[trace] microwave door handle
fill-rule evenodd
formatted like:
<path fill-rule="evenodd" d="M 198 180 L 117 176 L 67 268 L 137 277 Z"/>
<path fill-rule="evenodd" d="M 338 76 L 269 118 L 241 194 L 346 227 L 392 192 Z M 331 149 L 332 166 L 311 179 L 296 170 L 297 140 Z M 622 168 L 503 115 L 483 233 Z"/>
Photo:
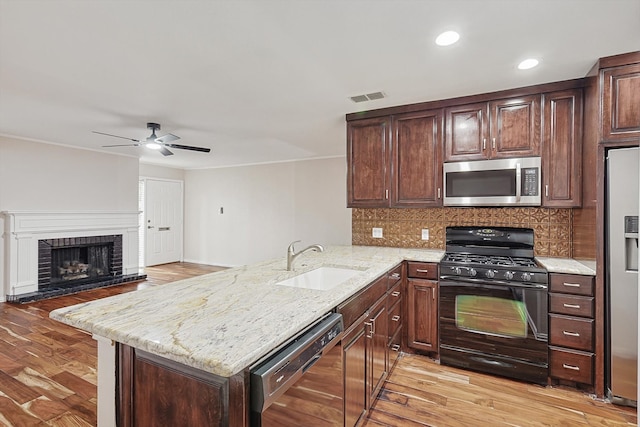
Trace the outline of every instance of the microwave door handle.
<path fill-rule="evenodd" d="M 519 203 L 521 199 L 521 167 L 520 162 L 516 163 L 516 202 Z"/>

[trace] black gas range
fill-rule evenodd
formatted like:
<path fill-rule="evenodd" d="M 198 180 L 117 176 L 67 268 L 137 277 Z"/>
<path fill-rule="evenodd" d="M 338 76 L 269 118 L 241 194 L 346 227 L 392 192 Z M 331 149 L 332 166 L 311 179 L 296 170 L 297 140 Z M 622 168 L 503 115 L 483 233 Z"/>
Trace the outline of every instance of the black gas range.
<path fill-rule="evenodd" d="M 548 275 L 544 268 L 538 266 L 534 258 L 534 231 L 529 228 L 495 227 L 446 227 L 446 252 L 440 264 L 439 301 L 440 323 L 440 357 L 443 364 L 475 370 L 538 383 L 546 383 L 548 374 L 548 340 L 547 299 Z"/>

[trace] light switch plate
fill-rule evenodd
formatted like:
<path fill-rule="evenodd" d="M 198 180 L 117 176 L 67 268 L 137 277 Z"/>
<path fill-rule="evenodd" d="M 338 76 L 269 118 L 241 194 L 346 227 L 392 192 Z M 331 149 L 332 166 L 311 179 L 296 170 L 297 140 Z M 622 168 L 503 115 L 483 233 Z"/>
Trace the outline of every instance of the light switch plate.
<path fill-rule="evenodd" d="M 429 240 L 429 229 L 422 229 L 421 235 L 421 239 L 424 240 Z"/>
<path fill-rule="evenodd" d="M 383 238 L 383 229 L 381 228 L 372 228 L 372 237 L 375 238 Z"/>

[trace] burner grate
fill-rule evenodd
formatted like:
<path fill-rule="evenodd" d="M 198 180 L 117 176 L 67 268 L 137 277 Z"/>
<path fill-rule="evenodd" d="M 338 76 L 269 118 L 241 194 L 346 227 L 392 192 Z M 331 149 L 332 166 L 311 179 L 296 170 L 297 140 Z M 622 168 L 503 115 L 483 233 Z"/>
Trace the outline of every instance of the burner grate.
<path fill-rule="evenodd" d="M 537 265 L 534 259 L 521 257 L 497 256 L 483 255 L 459 253 L 447 253 L 443 261 L 464 264 L 476 264 L 491 265 L 513 267 L 536 267 Z"/>

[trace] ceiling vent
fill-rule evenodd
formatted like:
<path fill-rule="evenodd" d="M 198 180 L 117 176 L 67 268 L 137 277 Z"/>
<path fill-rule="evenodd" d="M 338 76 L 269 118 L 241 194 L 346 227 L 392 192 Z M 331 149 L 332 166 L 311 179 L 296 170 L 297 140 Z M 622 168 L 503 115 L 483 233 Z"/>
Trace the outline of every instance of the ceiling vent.
<path fill-rule="evenodd" d="M 384 93 L 382 92 L 373 92 L 375 93 L 371 93 L 362 95 L 353 96 L 349 98 L 356 103 L 364 102 L 374 100 L 382 99 L 386 97 Z"/>

